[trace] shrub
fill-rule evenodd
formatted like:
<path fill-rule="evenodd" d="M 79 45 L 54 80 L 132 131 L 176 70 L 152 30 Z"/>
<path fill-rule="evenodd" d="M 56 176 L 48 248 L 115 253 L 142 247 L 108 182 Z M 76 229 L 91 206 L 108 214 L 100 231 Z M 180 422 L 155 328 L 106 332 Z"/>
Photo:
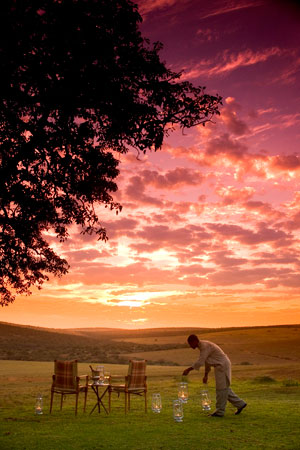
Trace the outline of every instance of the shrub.
<path fill-rule="evenodd" d="M 296 380 L 290 379 L 287 379 L 283 380 L 283 386 L 288 387 L 299 386 L 299 382 Z"/>
<path fill-rule="evenodd" d="M 267 375 L 263 376 L 258 376 L 253 379 L 253 382 L 258 383 L 272 383 L 277 381 L 273 378 L 269 376 L 265 376 Z"/>

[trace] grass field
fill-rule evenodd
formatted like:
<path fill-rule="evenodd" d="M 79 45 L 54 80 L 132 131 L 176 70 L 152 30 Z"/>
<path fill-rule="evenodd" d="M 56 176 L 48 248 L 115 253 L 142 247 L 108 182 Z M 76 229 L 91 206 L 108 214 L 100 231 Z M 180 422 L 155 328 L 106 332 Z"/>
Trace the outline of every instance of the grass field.
<path fill-rule="evenodd" d="M 182 367 L 152 366 L 147 367 L 149 393 L 148 398 L 150 403 L 152 392 L 161 392 L 164 407 L 160 415 L 154 415 L 149 407 L 148 414 L 143 413 L 143 403 L 141 398 L 133 399 L 131 412 L 125 417 L 123 407 L 123 397 L 113 397 L 112 411 L 110 415 L 94 412 L 90 417 L 89 412 L 95 403 L 94 393 L 89 392 L 87 414 L 80 411 L 77 417 L 74 416 L 74 398 L 67 398 L 63 409 L 60 413 L 57 398 L 52 415 L 49 414 L 49 406 L 51 378 L 53 371 L 53 362 L 16 361 L 7 361 L 1 360 L 0 368 L 0 450 L 65 450 L 132 449 L 141 450 L 184 449 L 195 450 L 218 449 L 222 450 L 267 449 L 300 449 L 300 429 L 299 425 L 300 399 L 300 386 L 297 382 L 300 377 L 300 363 L 294 362 L 289 365 L 233 365 L 233 389 L 249 404 L 240 416 L 234 416 L 234 409 L 228 405 L 225 417 L 221 419 L 208 417 L 200 408 L 201 374 L 195 373 L 188 377 L 190 398 L 184 409 L 184 423 L 174 423 L 172 416 L 172 400 L 176 398 L 178 383 L 181 379 Z M 42 392 L 44 399 L 44 416 L 36 416 L 34 412 L 35 398 L 38 392 Z M 126 373 L 127 366 L 115 365 L 105 365 L 105 369 L 122 376 Z M 89 373 L 88 363 L 78 365 L 80 374 Z M 214 383 L 212 379 L 209 384 L 210 393 L 214 399 Z"/>

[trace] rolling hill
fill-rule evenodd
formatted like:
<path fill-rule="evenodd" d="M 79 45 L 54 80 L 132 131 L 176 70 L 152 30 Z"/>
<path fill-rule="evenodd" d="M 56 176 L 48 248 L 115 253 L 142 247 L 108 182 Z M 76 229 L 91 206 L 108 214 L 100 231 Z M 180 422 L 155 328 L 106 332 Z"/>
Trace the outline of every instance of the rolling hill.
<path fill-rule="evenodd" d="M 0 360 L 16 360 L 49 361 L 56 359 L 77 359 L 82 362 L 125 363 L 132 357 L 147 359 L 150 364 L 173 365 L 184 365 L 189 364 L 197 358 L 198 354 L 186 345 L 186 338 L 189 333 L 199 334 L 200 339 L 210 340 L 220 345 L 229 356 L 233 364 L 251 365 L 278 364 L 282 365 L 300 363 L 300 325 L 295 325 L 260 327 L 246 327 L 217 329 L 193 328 L 166 328 L 131 330 L 103 328 L 52 329 L 18 325 L 0 322 Z"/>

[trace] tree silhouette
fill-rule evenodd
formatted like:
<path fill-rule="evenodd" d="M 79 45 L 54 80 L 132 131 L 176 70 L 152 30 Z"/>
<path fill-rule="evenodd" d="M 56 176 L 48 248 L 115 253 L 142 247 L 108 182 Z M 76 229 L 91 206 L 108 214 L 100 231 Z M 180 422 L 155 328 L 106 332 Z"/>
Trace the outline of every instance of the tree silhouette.
<path fill-rule="evenodd" d="M 218 111 L 221 97 L 207 95 L 204 88 L 179 81 L 180 75 L 169 70 L 159 58 L 160 43 L 151 44 L 143 38 L 139 29 L 141 19 L 136 5 L 127 0 L 8 0 L 0 4 L 0 63 L 2 80 L 0 84 L 1 97 L 0 116 L 0 286 L 1 304 L 6 305 L 14 300 L 16 293 L 30 293 L 30 286 L 40 287 L 50 274 L 64 275 L 69 265 L 50 248 L 45 233 L 52 230 L 62 242 L 68 235 L 68 226 L 74 223 L 81 226 L 83 233 L 96 233 L 99 239 L 106 239 L 106 232 L 100 225 L 94 206 L 100 203 L 118 212 L 122 206 L 113 201 L 112 194 L 118 189 L 115 180 L 119 172 L 116 153 L 124 153 L 131 149 L 143 152 L 160 149 L 165 136 L 176 126 L 187 128 L 209 121 Z"/>

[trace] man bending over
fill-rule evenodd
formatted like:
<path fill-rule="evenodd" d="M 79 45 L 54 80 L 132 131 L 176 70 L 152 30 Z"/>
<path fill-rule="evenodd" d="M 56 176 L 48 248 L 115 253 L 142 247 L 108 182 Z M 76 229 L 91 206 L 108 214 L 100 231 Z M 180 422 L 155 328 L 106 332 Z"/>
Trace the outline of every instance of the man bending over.
<path fill-rule="evenodd" d="M 202 383 L 207 384 L 208 378 L 208 374 L 210 371 L 212 366 L 214 367 L 216 386 L 216 410 L 210 415 L 214 417 L 220 417 L 224 416 L 227 401 L 233 404 L 237 409 L 235 413 L 236 415 L 241 413 L 243 409 L 247 406 L 246 402 L 238 397 L 230 388 L 231 378 L 231 363 L 228 357 L 219 346 L 209 341 L 201 340 L 195 335 L 190 335 L 187 340 L 191 348 L 194 349 L 198 348 L 200 351 L 200 357 L 192 366 L 184 370 L 183 375 L 185 376 L 189 374 L 189 372 L 195 369 L 198 370 L 201 366 L 205 366 L 205 372 Z"/>

